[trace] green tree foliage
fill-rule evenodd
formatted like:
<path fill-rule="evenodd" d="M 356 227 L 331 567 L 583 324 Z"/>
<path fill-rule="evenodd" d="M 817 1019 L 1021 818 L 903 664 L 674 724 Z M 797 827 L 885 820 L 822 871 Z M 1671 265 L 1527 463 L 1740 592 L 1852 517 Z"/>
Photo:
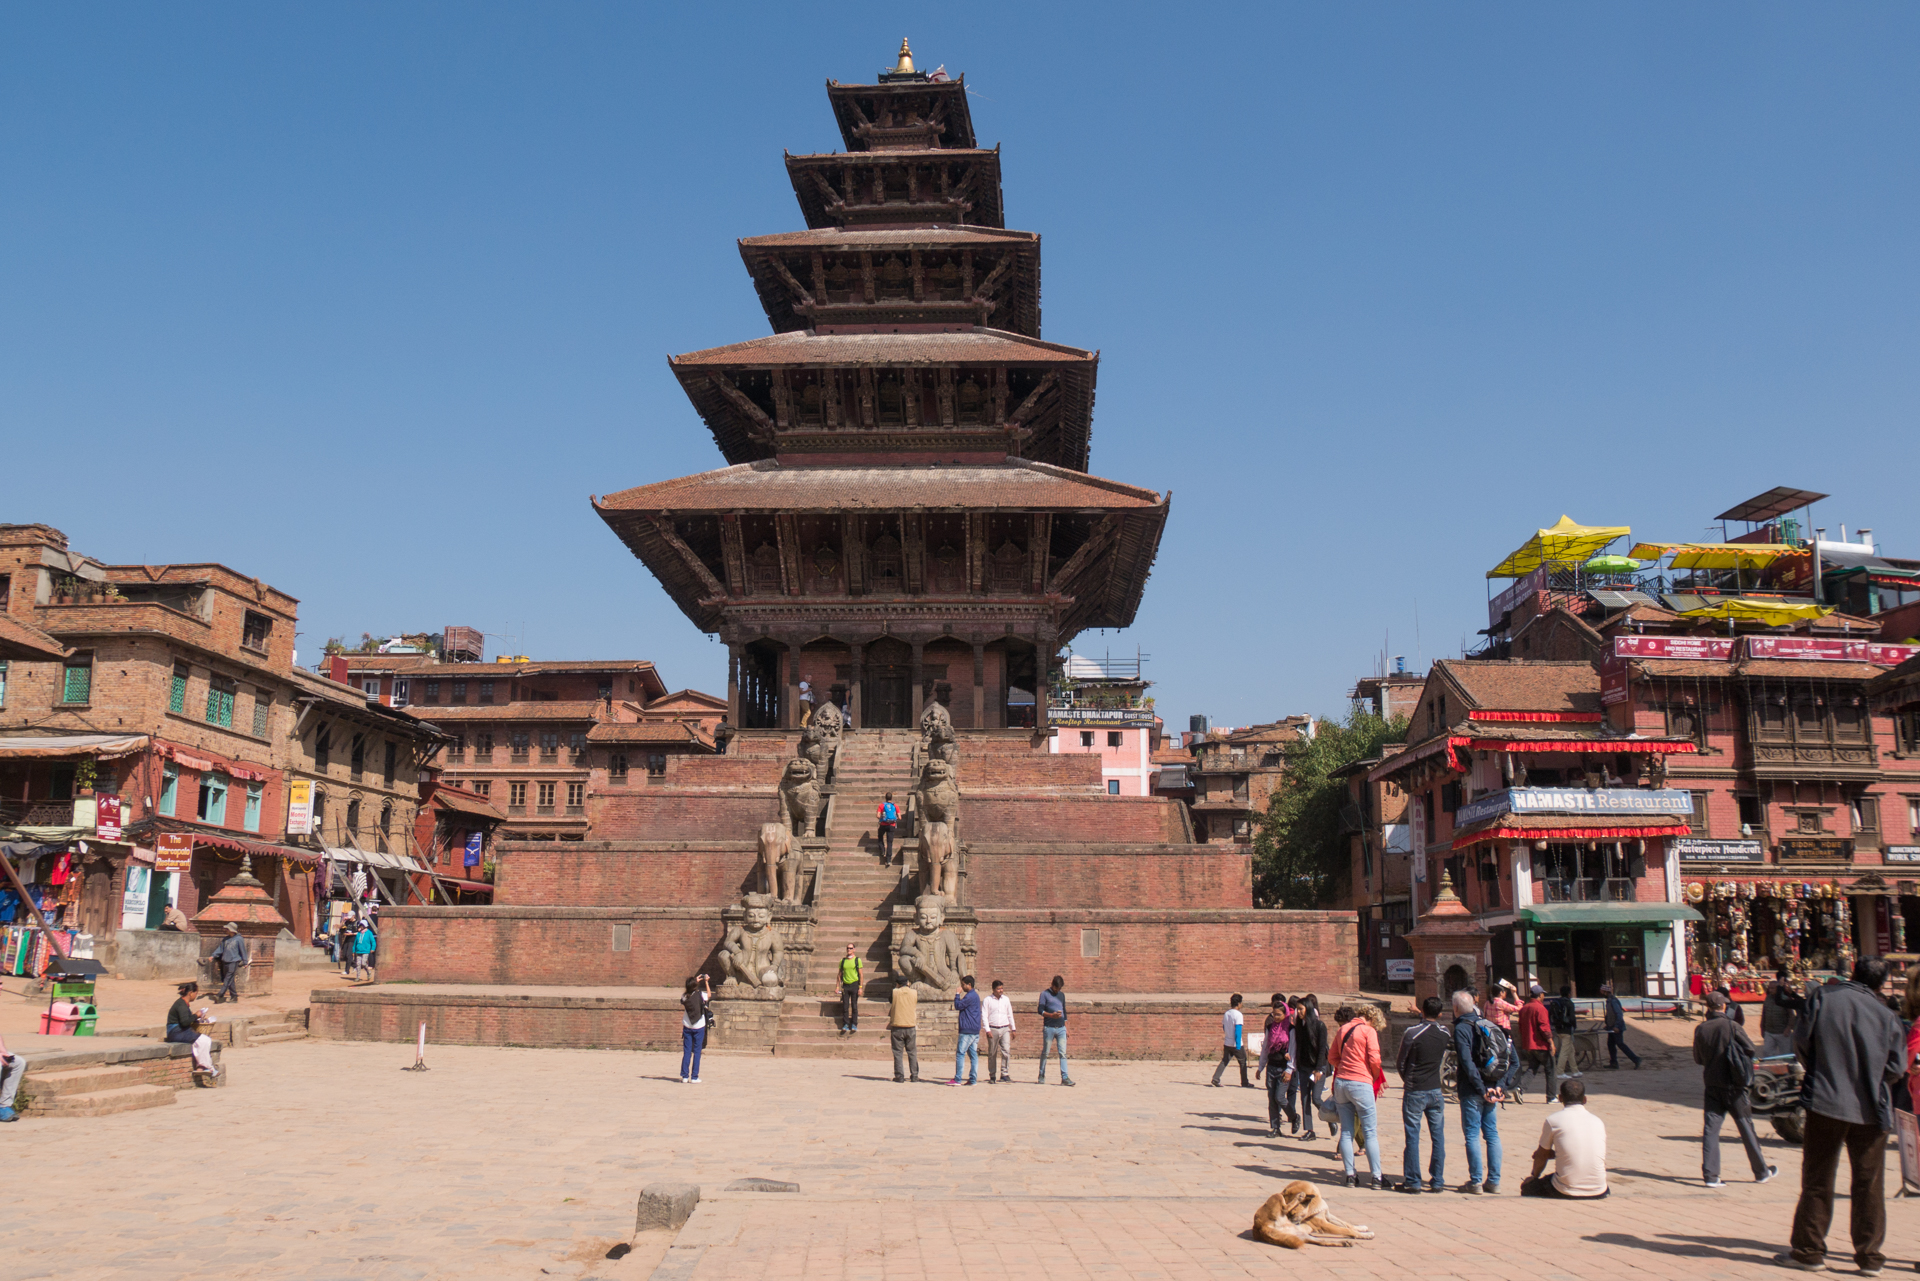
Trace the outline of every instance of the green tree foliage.
<path fill-rule="evenodd" d="M 1390 722 L 1355 703 L 1345 722 L 1319 720 L 1313 736 L 1289 744 L 1282 784 L 1275 790 L 1254 841 L 1254 898 L 1258 905 L 1307 910 L 1325 905 L 1346 882 L 1349 870 L 1349 825 L 1342 817 L 1350 804 L 1347 779 L 1332 777 L 1343 766 L 1378 755 L 1385 744 L 1404 741 L 1408 726 L 1404 716 Z"/>

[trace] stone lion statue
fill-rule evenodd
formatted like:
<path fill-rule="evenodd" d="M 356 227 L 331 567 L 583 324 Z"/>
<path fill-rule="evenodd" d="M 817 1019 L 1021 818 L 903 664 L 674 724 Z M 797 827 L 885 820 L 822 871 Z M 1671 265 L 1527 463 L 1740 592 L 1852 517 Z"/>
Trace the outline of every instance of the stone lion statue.
<path fill-rule="evenodd" d="M 789 823 L 791 836 L 810 839 L 815 833 L 816 822 L 823 804 L 814 764 L 802 757 L 788 761 L 779 789 L 781 802 Z"/>
<path fill-rule="evenodd" d="M 799 862 L 787 823 L 769 822 L 761 826 L 758 837 L 758 857 L 757 866 L 762 882 L 761 891 L 779 902 L 796 902 Z"/>
<path fill-rule="evenodd" d="M 940 996 L 957 990 L 965 964 L 959 938 L 944 922 L 945 900 L 938 894 L 923 894 L 916 901 L 916 922 L 892 957 L 892 972 L 896 981 L 913 985 L 917 994 L 924 996 Z"/>
<path fill-rule="evenodd" d="M 811 763 L 820 777 L 825 775 L 834 749 L 838 742 L 838 734 L 825 732 L 813 723 L 802 729 L 799 755 Z"/>
<path fill-rule="evenodd" d="M 921 819 L 926 822 L 955 823 L 960 795 L 954 779 L 951 765 L 939 759 L 931 759 L 926 763 L 918 789 Z"/>
<path fill-rule="evenodd" d="M 1291 1249 L 1298 1249 L 1307 1244 L 1327 1246 L 1351 1247 L 1356 1241 L 1373 1239 L 1374 1233 L 1369 1227 L 1349 1224 L 1332 1214 L 1316 1185 L 1308 1181 L 1296 1180 L 1287 1184 L 1264 1203 L 1256 1213 L 1253 1225 L 1254 1234 L 1262 1240 Z"/>
<path fill-rule="evenodd" d="M 921 824 L 918 844 L 920 883 L 923 894 L 944 896 L 950 902 L 956 897 L 957 865 L 951 830 L 947 822 L 934 821 Z"/>
<path fill-rule="evenodd" d="M 772 898 L 764 894 L 748 894 L 742 900 L 745 911 L 744 920 L 729 925 L 718 954 L 724 981 L 756 988 L 782 988 L 784 984 L 784 948 L 778 932 L 772 926 Z"/>

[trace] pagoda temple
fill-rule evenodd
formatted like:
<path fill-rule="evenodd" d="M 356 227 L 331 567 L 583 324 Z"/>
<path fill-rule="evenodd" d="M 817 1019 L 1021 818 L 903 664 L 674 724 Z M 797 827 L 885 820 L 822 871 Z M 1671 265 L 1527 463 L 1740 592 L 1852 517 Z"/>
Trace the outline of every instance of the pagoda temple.
<path fill-rule="evenodd" d="M 827 84 L 845 152 L 785 157 L 807 230 L 741 239 L 739 248 L 773 334 L 671 358 L 669 364 L 730 466 L 629 489 L 595 500 L 596 510 L 697 625 L 729 646 L 729 719 L 737 728 L 794 728 L 801 722 L 800 682 L 868 728 L 915 726 L 928 700 L 942 701 L 959 729 L 1045 728 L 1046 682 L 1057 649 L 1085 628 L 1127 627 L 1134 619 L 1168 513 L 1169 497 L 1087 473 L 1098 354 L 1040 338 L 1040 236 L 1004 227 L 999 151 L 977 145 L 963 79 L 918 72 L 904 40 L 897 65 L 871 85 Z"/>

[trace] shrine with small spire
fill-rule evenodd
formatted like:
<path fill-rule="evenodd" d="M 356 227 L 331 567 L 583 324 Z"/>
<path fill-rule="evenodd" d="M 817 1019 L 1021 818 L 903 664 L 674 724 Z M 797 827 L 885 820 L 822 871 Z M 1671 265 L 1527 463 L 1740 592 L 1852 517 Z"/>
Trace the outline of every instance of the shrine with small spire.
<path fill-rule="evenodd" d="M 773 334 L 670 358 L 669 365 L 730 466 L 598 498 L 594 508 L 692 620 L 729 645 L 729 720 L 740 728 L 793 728 L 800 722 L 799 684 L 850 709 L 858 726 L 913 726 L 929 700 L 941 700 L 960 729 L 1044 728 L 1047 679 L 1058 649 L 1085 628 L 1126 627 L 1134 619 L 1168 513 L 1170 496 L 1088 474 L 1098 353 L 1040 338 L 1040 236 L 1004 227 L 998 150 L 977 145 L 964 79 L 917 71 L 904 40 L 897 63 L 873 84 L 826 85 L 845 151 L 784 158 L 808 230 L 741 239 L 740 252 Z"/>

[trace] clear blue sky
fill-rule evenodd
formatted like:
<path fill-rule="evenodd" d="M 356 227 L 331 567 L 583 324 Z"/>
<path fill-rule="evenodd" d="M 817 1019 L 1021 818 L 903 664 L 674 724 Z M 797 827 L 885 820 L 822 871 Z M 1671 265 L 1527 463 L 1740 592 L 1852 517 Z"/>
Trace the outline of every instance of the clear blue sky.
<path fill-rule="evenodd" d="M 589 510 L 588 496 L 720 465 L 709 436 L 668 373 L 665 356 L 766 333 L 734 239 L 802 226 L 780 155 L 837 146 L 822 81 L 869 79 L 909 34 L 924 65 L 967 72 L 980 136 L 1003 143 L 1008 223 L 1044 234 L 1046 337 L 1103 351 L 1093 470 L 1174 493 L 1172 517 L 1136 626 L 1081 645 L 1149 652 L 1163 714 L 1241 724 L 1299 711 L 1334 713 L 1383 647 L 1417 662 L 1454 654 L 1485 618 L 1483 570 L 1561 512 L 1658 538 L 1695 537 L 1724 506 L 1779 483 L 1833 492 L 1819 523 L 1872 526 L 1891 554 L 1920 555 L 1916 478 L 1920 7 L 1741 4 L 1158 5 L 8 5 L 0 21 L 0 520 L 54 522 L 85 552 L 112 561 L 220 560 L 301 597 L 303 659 L 328 635 L 478 625 L 538 657 L 653 657 L 671 685 L 723 689 L 724 662 Z"/>

